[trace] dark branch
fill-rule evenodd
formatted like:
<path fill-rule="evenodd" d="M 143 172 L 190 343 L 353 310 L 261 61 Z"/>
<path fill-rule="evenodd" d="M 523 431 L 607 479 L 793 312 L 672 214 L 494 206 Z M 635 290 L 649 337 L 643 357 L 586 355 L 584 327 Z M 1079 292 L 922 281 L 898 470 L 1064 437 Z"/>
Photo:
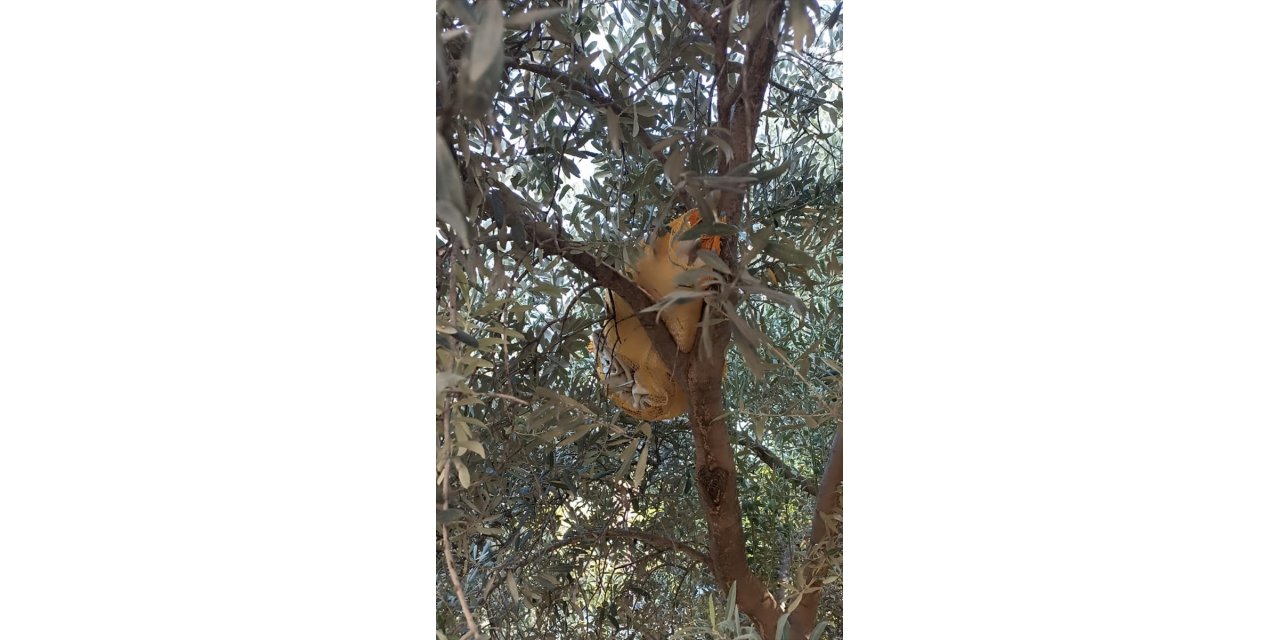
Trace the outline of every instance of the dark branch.
<path fill-rule="evenodd" d="M 769 85 L 782 91 L 793 97 L 800 98 L 821 104 L 835 105 L 834 101 L 829 100 L 797 91 L 771 79 Z"/>
<path fill-rule="evenodd" d="M 811 548 L 819 547 L 830 535 L 824 516 L 834 513 L 840 508 L 840 487 L 842 483 L 842 431 L 837 431 L 831 446 L 831 451 L 818 493 L 810 538 Z M 818 561 L 808 568 L 801 580 L 818 583 L 816 588 L 807 589 L 792 614 L 791 623 L 797 632 L 807 635 L 814 627 L 822 589 L 820 580 L 828 570 L 824 555 Z"/>
<path fill-rule="evenodd" d="M 580 243 L 563 237 L 549 225 L 527 218 L 523 219 L 526 232 L 535 246 L 548 254 L 561 256 L 592 278 L 599 284 L 614 292 L 631 306 L 660 356 L 671 371 L 681 380 L 688 365 L 688 358 L 680 351 L 666 326 L 659 321 L 655 311 L 642 311 L 655 303 L 642 288 L 627 276 L 582 247 Z"/>
<path fill-rule="evenodd" d="M 817 483 L 812 478 L 806 478 L 789 466 L 769 449 L 745 436 L 740 436 L 739 443 L 747 447 L 763 462 L 784 478 L 790 481 L 807 493 L 814 496 L 818 495 Z"/>
<path fill-rule="evenodd" d="M 702 27 L 704 31 L 710 38 L 715 39 L 718 33 L 719 22 L 711 16 L 708 11 L 698 4 L 698 0 L 678 0 L 685 8 L 693 19 Z"/>
<path fill-rule="evenodd" d="M 505 63 L 508 68 L 520 69 L 540 75 L 559 83 L 563 86 L 577 92 L 585 97 L 598 107 L 609 109 L 620 116 L 625 115 L 627 108 L 589 84 L 560 71 L 546 65 L 518 60 L 511 58 L 506 58 Z M 640 129 L 637 136 L 642 144 L 654 157 L 661 165 L 666 163 L 666 155 L 657 149 L 654 141 L 647 131 Z"/>

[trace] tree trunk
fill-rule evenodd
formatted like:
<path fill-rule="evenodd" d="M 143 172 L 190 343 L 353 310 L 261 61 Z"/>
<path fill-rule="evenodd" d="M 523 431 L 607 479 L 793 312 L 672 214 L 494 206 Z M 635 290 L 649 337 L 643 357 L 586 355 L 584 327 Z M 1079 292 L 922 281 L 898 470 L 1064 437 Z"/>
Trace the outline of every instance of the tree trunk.
<path fill-rule="evenodd" d="M 757 625 L 764 637 L 772 639 L 781 612 L 776 602 L 758 577 L 752 573 L 747 564 L 741 509 L 737 486 L 736 468 L 727 425 L 724 420 L 725 413 L 721 384 L 723 354 L 721 350 L 719 358 L 696 360 L 690 368 L 691 417 L 699 494 L 707 521 L 709 537 L 709 550 L 715 575 L 725 589 L 736 583 L 737 604 Z"/>

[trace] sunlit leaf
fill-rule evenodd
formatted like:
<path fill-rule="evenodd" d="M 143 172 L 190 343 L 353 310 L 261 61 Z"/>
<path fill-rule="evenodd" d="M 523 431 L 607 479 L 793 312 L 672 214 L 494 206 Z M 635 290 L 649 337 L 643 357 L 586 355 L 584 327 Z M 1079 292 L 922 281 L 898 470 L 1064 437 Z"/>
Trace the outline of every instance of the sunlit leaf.
<path fill-rule="evenodd" d="M 481 0 L 481 21 L 470 42 L 471 46 L 467 54 L 467 64 L 468 79 L 472 82 L 478 82 L 495 62 L 500 62 L 503 20 L 501 14 L 501 3 L 497 0 Z"/>
<path fill-rule="evenodd" d="M 470 487 L 471 481 L 470 472 L 465 463 L 463 463 L 461 459 L 455 458 L 454 463 L 457 471 L 459 482 L 464 489 Z"/>
<path fill-rule="evenodd" d="M 500 0 L 481 0 L 479 15 L 480 22 L 469 40 L 462 58 L 463 73 L 460 77 L 459 97 L 460 112 L 479 119 L 491 112 L 493 100 L 499 89 L 503 64 L 502 45 L 503 19 Z"/>
<path fill-rule="evenodd" d="M 614 480 L 621 480 L 626 476 L 631 464 L 631 460 L 640 444 L 640 439 L 634 437 L 628 445 L 619 456 L 620 466 L 614 476 Z"/>
<path fill-rule="evenodd" d="M 621 123 L 618 115 L 611 109 L 607 108 L 603 110 L 607 121 L 607 133 L 610 146 L 614 153 L 621 153 Z"/>
<path fill-rule="evenodd" d="M 799 51 L 811 44 L 816 34 L 812 18 L 809 12 L 810 7 L 816 12 L 817 8 L 815 0 L 790 0 L 790 7 L 788 13 L 788 18 L 793 36 L 792 44 Z"/>
<path fill-rule="evenodd" d="M 553 7 L 549 8 L 537 9 L 514 14 L 506 19 L 505 24 L 507 28 L 516 28 L 530 25 L 536 22 L 540 22 L 564 13 L 566 9 L 563 7 Z"/>
<path fill-rule="evenodd" d="M 646 445 L 640 452 L 631 480 L 631 486 L 635 489 L 639 489 L 644 478 L 647 465 L 650 447 Z"/>

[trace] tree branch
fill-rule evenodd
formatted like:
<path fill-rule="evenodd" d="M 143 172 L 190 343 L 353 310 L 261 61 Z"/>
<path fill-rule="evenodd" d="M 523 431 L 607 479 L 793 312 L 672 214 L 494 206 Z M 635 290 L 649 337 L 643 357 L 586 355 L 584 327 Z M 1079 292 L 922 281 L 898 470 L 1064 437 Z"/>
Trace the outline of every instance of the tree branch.
<path fill-rule="evenodd" d="M 730 434 L 725 419 L 722 372 L 729 339 L 729 326 L 713 308 L 703 321 L 711 323 L 710 341 L 689 368 L 687 376 L 696 473 L 700 499 L 707 521 L 710 554 L 717 580 L 726 589 L 735 584 L 738 607 L 752 619 L 763 638 L 772 638 L 783 612 L 771 593 L 751 570 L 747 560 L 740 498 L 737 488 L 737 472 Z M 762 112 L 761 105 L 776 55 L 785 0 L 771 0 L 765 4 L 763 25 L 747 45 L 743 68 L 731 90 L 727 81 L 727 57 L 716 56 L 718 125 L 729 132 L 732 158 L 725 154 L 718 173 L 729 176 L 735 167 L 750 161 L 752 147 Z M 732 191 L 722 192 L 717 208 L 729 224 L 740 225 L 744 194 Z M 721 248 L 721 255 L 732 269 L 737 267 L 737 237 L 729 237 Z M 708 35 L 727 44 L 727 19 Z"/>
<path fill-rule="evenodd" d="M 453 551 L 449 539 L 447 527 L 442 530 L 442 543 L 444 547 L 447 570 L 466 621 L 468 632 L 464 637 L 476 638 L 480 637 L 479 629 L 468 606 L 465 593 L 452 560 Z"/>
<path fill-rule="evenodd" d="M 774 453 L 763 445 L 752 440 L 745 436 L 740 436 L 738 442 L 748 448 L 763 462 L 784 478 L 790 481 L 807 493 L 814 496 L 818 496 L 818 486 L 814 480 L 803 476 L 789 466 Z"/>
<path fill-rule="evenodd" d="M 452 559 L 454 551 L 449 538 L 447 527 L 441 529 L 441 542 L 449 577 L 453 586 L 466 622 L 468 631 L 464 637 L 480 638 L 480 632 L 468 605 L 465 593 Z M 443 445 L 445 451 L 452 451 L 450 418 L 451 414 L 451 400 L 450 395 L 446 394 L 446 405 L 442 419 L 443 423 L 444 439 Z M 446 510 L 449 506 L 450 470 L 452 461 L 446 461 L 443 485 L 443 505 Z M 456 308 L 451 300 L 450 309 L 452 314 L 456 312 Z"/>
<path fill-rule="evenodd" d="M 714 41 L 717 36 L 719 23 L 708 11 L 698 4 L 697 0 L 678 0 L 681 5 L 688 11 L 690 15 L 703 29 L 706 34 Z"/>
<path fill-rule="evenodd" d="M 625 114 L 626 107 L 585 82 L 549 66 L 515 59 L 509 57 L 505 59 L 506 68 L 522 69 L 548 78 L 584 96 L 599 108 L 607 108 L 620 116 Z M 659 164 L 666 164 L 666 155 L 657 149 L 654 141 L 647 131 L 640 129 L 637 136 L 645 148 L 652 154 Z"/>
<path fill-rule="evenodd" d="M 821 104 L 835 105 L 834 101 L 803 93 L 790 88 L 770 78 L 769 85 L 782 91 L 793 97 L 800 98 Z"/>
<path fill-rule="evenodd" d="M 668 551 L 676 551 L 685 555 L 698 562 L 709 569 L 712 565 L 711 558 L 706 554 L 686 544 L 653 533 L 630 529 L 607 529 L 597 534 L 605 538 L 612 539 L 632 539 L 640 541 L 655 548 Z"/>
<path fill-rule="evenodd" d="M 831 446 L 830 454 L 818 494 L 810 539 L 812 549 L 818 547 L 827 539 L 829 534 L 824 515 L 829 515 L 839 510 L 839 489 L 842 482 L 842 431 L 837 431 Z M 828 569 L 825 555 L 818 560 L 801 580 L 802 586 L 807 582 L 818 582 L 817 586 L 805 592 L 790 618 L 793 630 L 801 637 L 807 637 L 815 625 L 818 605 L 821 595 L 821 581 Z"/>
<path fill-rule="evenodd" d="M 640 311 L 653 305 L 654 301 L 640 286 L 627 276 L 583 248 L 580 243 L 563 237 L 547 224 L 521 215 L 528 236 L 535 246 L 546 253 L 563 257 L 597 282 L 619 296 L 631 306 L 659 355 L 672 373 L 680 379 L 689 366 L 688 355 L 680 352 L 667 327 L 658 320 L 657 312 L 651 311 Z"/>

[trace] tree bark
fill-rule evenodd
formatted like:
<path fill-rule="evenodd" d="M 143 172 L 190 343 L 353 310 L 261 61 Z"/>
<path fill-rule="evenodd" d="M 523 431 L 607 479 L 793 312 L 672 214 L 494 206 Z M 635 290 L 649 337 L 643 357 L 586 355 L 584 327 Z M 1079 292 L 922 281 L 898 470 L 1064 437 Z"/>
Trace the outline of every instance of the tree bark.
<path fill-rule="evenodd" d="M 640 286 L 627 276 L 584 249 L 578 242 L 562 236 L 545 223 L 521 215 L 521 220 L 532 243 L 547 254 L 561 256 L 577 267 L 600 285 L 607 288 L 623 298 L 636 312 L 637 317 L 663 361 L 678 379 L 687 371 L 690 359 L 687 354 L 679 351 L 673 337 L 654 311 L 640 312 L 655 302 Z"/>
<path fill-rule="evenodd" d="M 842 432 L 838 430 L 833 440 L 829 457 L 818 494 L 810 538 L 811 548 L 820 546 L 831 535 L 823 516 L 833 514 L 840 506 L 840 487 L 842 483 Z M 819 555 L 815 562 L 808 566 L 801 578 L 801 587 L 806 589 L 800 603 L 793 611 L 789 620 L 795 637 L 807 638 L 816 624 L 817 610 L 821 595 L 821 579 L 826 576 L 829 567 L 824 556 Z M 805 583 L 817 581 L 817 585 L 811 587 Z"/>
<path fill-rule="evenodd" d="M 748 43 L 741 74 L 736 84 L 726 94 L 723 90 L 718 94 L 720 126 L 729 131 L 733 158 L 722 161 L 720 175 L 727 175 L 735 168 L 749 161 L 764 104 L 764 96 L 771 76 L 781 34 L 781 26 L 786 4 L 783 0 L 774 0 L 767 8 L 768 13 L 762 26 Z M 745 193 L 726 192 L 721 196 L 720 213 L 732 224 L 741 224 L 741 216 Z M 720 68 L 717 73 L 725 73 Z"/>
<path fill-rule="evenodd" d="M 716 577 L 726 589 L 736 582 L 737 606 L 753 620 L 765 638 L 772 638 L 782 611 L 762 582 L 750 569 L 747 563 L 741 508 L 737 485 L 736 469 L 728 427 L 724 420 L 724 404 L 721 385 L 723 350 L 718 357 L 696 360 L 691 367 L 689 376 L 691 403 L 690 416 L 694 441 L 696 475 L 700 498 L 707 521 L 709 536 L 709 552 Z"/>

